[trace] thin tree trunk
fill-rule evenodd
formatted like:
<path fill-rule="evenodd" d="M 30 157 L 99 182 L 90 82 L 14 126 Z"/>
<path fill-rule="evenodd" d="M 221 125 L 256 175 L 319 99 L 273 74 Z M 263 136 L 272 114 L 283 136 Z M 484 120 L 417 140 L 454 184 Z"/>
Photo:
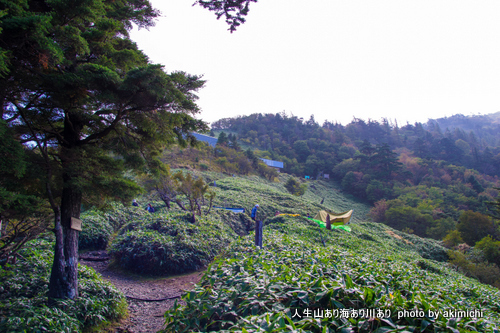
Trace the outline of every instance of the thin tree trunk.
<path fill-rule="evenodd" d="M 50 279 L 48 297 L 50 306 L 54 305 L 54 300 L 57 299 L 64 298 L 64 290 L 68 288 L 66 287 L 67 283 L 65 276 L 65 269 L 64 271 L 65 264 L 63 248 L 63 242 L 64 244 L 60 213 L 58 209 L 55 209 L 55 226 L 54 231 L 56 240 L 55 245 L 54 255 L 54 259 L 52 267 Z"/>
<path fill-rule="evenodd" d="M 170 202 L 171 201 L 170 198 L 169 198 L 165 196 L 160 195 L 161 200 L 164 202 L 168 210 L 170 210 L 171 207 Z"/>
<path fill-rule="evenodd" d="M 184 206 L 180 201 L 181 200 L 177 200 L 175 201 L 180 208 L 184 211 L 188 211 L 187 210 Z"/>

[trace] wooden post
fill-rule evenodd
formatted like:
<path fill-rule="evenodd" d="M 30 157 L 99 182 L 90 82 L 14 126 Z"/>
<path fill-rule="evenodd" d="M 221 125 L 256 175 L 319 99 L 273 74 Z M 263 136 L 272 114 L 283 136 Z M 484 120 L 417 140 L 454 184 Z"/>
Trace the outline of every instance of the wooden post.
<path fill-rule="evenodd" d="M 262 250 L 263 232 L 263 222 L 261 221 L 257 221 L 256 219 L 255 228 L 255 246 L 259 246 Z"/>
<path fill-rule="evenodd" d="M 328 214 L 326 218 L 326 228 L 327 230 L 331 230 L 331 222 L 329 214 Z"/>

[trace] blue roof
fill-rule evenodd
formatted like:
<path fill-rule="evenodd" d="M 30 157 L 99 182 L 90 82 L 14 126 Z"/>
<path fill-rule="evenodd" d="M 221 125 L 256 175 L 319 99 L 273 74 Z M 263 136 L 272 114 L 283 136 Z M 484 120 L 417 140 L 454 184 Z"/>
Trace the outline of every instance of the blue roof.
<path fill-rule="evenodd" d="M 279 161 L 270 160 L 262 158 L 259 158 L 267 165 L 273 167 L 280 168 L 284 168 L 284 166 L 283 162 Z"/>
<path fill-rule="evenodd" d="M 210 146 L 215 147 L 217 143 L 218 139 L 214 137 L 209 136 L 193 132 L 191 134 L 199 141 L 203 142 L 207 142 Z"/>

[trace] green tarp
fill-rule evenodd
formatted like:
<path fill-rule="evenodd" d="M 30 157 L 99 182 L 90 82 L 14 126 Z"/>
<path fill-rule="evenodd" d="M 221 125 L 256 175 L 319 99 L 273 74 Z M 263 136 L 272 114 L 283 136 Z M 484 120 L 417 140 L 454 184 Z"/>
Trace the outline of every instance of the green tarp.
<path fill-rule="evenodd" d="M 351 230 L 350 226 L 342 224 L 344 223 L 342 222 L 339 222 L 335 223 L 331 223 L 332 230 L 333 229 L 341 229 L 346 231 L 351 232 Z M 324 228 L 326 228 L 326 223 L 322 221 L 314 219 L 311 218 L 311 220 L 317 223 L 318 223 L 319 227 Z"/>

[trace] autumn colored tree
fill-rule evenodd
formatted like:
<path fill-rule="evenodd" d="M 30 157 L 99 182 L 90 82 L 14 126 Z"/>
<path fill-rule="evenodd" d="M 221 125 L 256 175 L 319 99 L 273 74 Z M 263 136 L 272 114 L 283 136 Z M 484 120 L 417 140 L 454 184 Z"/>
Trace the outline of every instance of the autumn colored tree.
<path fill-rule="evenodd" d="M 167 165 L 159 165 L 159 166 L 151 170 L 151 174 L 147 174 L 142 177 L 142 182 L 145 189 L 151 191 L 155 191 L 163 202 L 164 202 L 168 210 L 171 208 L 171 202 L 177 202 L 177 197 L 179 193 L 177 189 L 178 183 L 174 178 L 171 173 L 170 167 Z"/>
<path fill-rule="evenodd" d="M 206 214 L 208 214 L 212 206 L 213 200 L 216 194 L 204 181 L 201 177 L 193 177 L 190 173 L 184 174 L 180 171 L 174 174 L 174 178 L 176 181 L 176 190 L 179 194 L 183 194 L 187 198 L 188 204 L 187 208 L 177 197 L 176 201 L 181 208 L 186 211 L 190 211 L 192 214 L 191 222 L 196 224 L 196 215 L 200 216 L 203 214 L 202 210 L 202 206 L 206 198 L 209 202 L 209 207 Z"/>

